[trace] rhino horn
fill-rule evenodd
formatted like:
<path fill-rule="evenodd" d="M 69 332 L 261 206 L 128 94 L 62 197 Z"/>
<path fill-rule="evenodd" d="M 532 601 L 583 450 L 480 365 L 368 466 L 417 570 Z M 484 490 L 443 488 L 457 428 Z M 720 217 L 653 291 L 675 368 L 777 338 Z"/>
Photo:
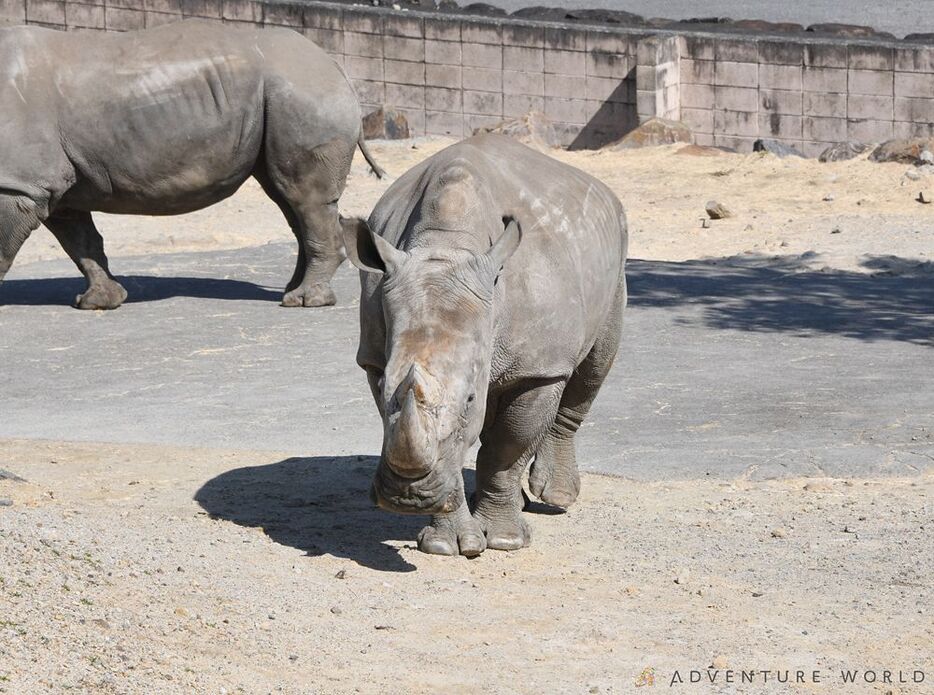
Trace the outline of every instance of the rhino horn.
<path fill-rule="evenodd" d="M 385 450 L 387 462 L 398 474 L 408 477 L 419 477 L 427 473 L 437 460 L 437 441 L 431 417 L 419 407 L 419 385 L 417 375 L 406 390 L 403 404 L 398 417 L 389 429 Z"/>

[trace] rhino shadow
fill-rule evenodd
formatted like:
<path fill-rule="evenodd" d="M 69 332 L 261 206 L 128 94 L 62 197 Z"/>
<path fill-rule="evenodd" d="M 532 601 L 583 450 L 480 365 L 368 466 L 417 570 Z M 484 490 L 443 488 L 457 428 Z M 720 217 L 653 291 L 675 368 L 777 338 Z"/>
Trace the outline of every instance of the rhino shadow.
<path fill-rule="evenodd" d="M 117 276 L 117 280 L 125 287 L 128 293 L 127 304 L 159 301 L 179 297 L 201 298 L 224 300 L 281 301 L 282 289 L 272 289 L 241 280 L 193 277 L 166 277 L 130 275 Z M 0 305 L 23 305 L 27 306 L 66 305 L 72 302 L 75 296 L 86 289 L 85 279 L 79 277 L 23 279 L 6 280 L 0 286 Z"/>
<path fill-rule="evenodd" d="M 269 465 L 242 467 L 225 472 L 206 482 L 195 494 L 194 500 L 214 518 L 227 520 L 242 526 L 260 528 L 275 542 L 298 549 L 313 557 L 328 554 L 345 558 L 375 570 L 391 572 L 412 572 L 417 567 L 406 561 L 395 548 L 387 544 L 387 540 L 404 540 L 407 546 L 415 547 L 417 534 L 428 521 L 428 516 L 408 516 L 389 513 L 374 506 L 369 497 L 369 489 L 379 458 L 374 456 L 294 457 Z M 466 470 L 467 484 L 473 488 L 473 470 Z"/>

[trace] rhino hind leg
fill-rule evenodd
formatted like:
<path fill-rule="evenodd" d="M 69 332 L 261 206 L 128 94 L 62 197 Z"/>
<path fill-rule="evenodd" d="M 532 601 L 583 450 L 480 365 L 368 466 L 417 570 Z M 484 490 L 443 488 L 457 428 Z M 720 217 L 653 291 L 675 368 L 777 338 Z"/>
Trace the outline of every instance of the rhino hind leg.
<path fill-rule="evenodd" d="M 20 249 L 30 235 L 42 223 L 38 208 L 28 197 L 20 195 L 7 195 L 0 191 L 0 282 L 4 278 Z"/>
<path fill-rule="evenodd" d="M 594 346 L 572 375 L 565 387 L 555 419 L 541 443 L 530 470 L 529 485 L 531 493 L 548 504 L 565 509 L 576 501 L 580 488 L 580 477 L 576 460 L 574 439 L 615 359 L 621 335 L 622 311 L 625 304 L 625 285 L 622 284 L 613 310 L 601 331 Z"/>
<path fill-rule="evenodd" d="M 87 280 L 87 290 L 75 298 L 75 306 L 80 309 L 96 310 L 100 309 L 107 310 L 118 308 L 126 299 L 127 291 L 118 283 L 110 272 L 107 258 L 104 251 L 103 239 L 96 228 L 89 212 L 63 211 L 51 216 L 43 223 L 53 234 Z"/>
<path fill-rule="evenodd" d="M 526 468 L 546 433 L 548 425 L 554 419 L 565 383 L 563 379 L 550 379 L 527 383 L 501 396 L 495 406 L 495 411 L 481 434 L 481 445 L 477 459 L 477 489 L 474 516 L 486 535 L 487 547 L 502 550 L 515 550 L 529 545 L 531 541 L 531 529 L 521 513 L 527 503 L 522 487 L 522 480 Z"/>

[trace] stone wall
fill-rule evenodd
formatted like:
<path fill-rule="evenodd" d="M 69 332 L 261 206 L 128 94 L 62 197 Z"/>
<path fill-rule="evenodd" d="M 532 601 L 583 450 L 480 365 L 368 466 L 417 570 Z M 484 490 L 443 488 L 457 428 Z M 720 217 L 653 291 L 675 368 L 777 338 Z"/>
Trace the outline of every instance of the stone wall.
<path fill-rule="evenodd" d="M 330 52 L 353 79 L 364 107 L 388 104 L 405 113 L 414 134 L 470 135 L 473 129 L 536 109 L 555 122 L 567 145 L 590 148 L 620 137 L 646 118 L 656 115 L 685 121 L 696 133 L 698 143 L 730 146 L 747 151 L 757 137 L 774 138 L 814 155 L 829 144 L 847 140 L 872 142 L 894 137 L 934 134 L 934 47 L 897 42 L 756 35 L 741 36 L 572 25 L 511 19 L 406 12 L 352 5 L 243 0 L 0 0 L 0 23 L 26 23 L 79 31 L 120 31 L 155 26 L 188 17 L 202 17 L 229 23 L 290 27 L 302 32 Z"/>

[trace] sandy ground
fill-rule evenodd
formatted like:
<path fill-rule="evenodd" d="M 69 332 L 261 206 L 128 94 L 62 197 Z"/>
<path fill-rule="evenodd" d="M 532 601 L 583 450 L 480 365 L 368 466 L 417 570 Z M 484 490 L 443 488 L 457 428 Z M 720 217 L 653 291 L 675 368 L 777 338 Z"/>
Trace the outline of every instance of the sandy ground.
<path fill-rule="evenodd" d="M 0 440 L 0 466 L 26 481 L 0 480 L 0 520 L 0 692 L 185 693 L 431 693 L 629 693 L 653 674 L 656 686 L 684 692 L 802 693 L 823 692 L 934 693 L 932 531 L 934 480 L 930 474 L 909 479 L 705 480 L 653 484 L 587 474 L 580 503 L 564 516 L 533 510 L 533 547 L 517 553 L 487 552 L 478 560 L 426 557 L 413 548 L 420 522 L 372 510 L 366 492 L 375 462 L 372 458 L 302 459 L 279 453 Z M 907 166 L 858 161 L 830 164 L 760 155 L 689 156 L 672 147 L 622 153 L 554 153 L 602 178 L 617 191 L 630 213 L 633 257 L 658 260 L 775 256 L 803 257 L 811 266 L 880 273 L 931 269 L 934 208 L 913 201 L 933 180 L 910 181 Z M 230 200 L 194 215 L 157 219 L 97 216 L 111 256 L 245 247 L 284 240 L 290 235 L 278 211 L 251 182 Z M 395 175 L 449 143 L 443 140 L 373 144 L 378 161 Z M 342 206 L 346 213 L 365 215 L 388 185 L 371 177 L 358 157 Z M 49 234 L 41 230 L 26 244 L 18 263 L 63 256 Z M 702 227 L 705 202 L 722 201 L 736 216 Z M 776 684 L 777 672 L 807 672 L 804 683 Z M 856 684 L 844 685 L 841 669 L 859 671 Z M 741 685 L 739 671 L 756 671 L 753 684 Z"/>
<path fill-rule="evenodd" d="M 897 272 L 904 258 L 913 266 L 922 261 L 931 262 L 934 237 L 934 205 L 923 205 L 915 200 L 921 190 L 934 191 L 934 176 L 914 181 L 904 176 L 914 166 L 870 163 L 865 157 L 847 162 L 831 163 L 754 153 L 694 156 L 681 153 L 682 145 L 618 152 L 550 152 L 553 156 L 588 171 L 608 184 L 624 202 L 630 222 L 632 258 L 673 261 L 745 254 L 784 256 L 813 254 L 802 268 L 860 269 L 869 272 Z M 233 198 L 206 210 L 182 217 L 150 218 L 95 215 L 110 256 L 245 247 L 290 238 L 290 232 L 279 211 L 251 179 Z M 442 137 L 409 141 L 373 143 L 371 147 L 378 162 L 396 176 L 454 141 Z M 366 216 L 391 181 L 374 178 L 358 153 L 341 205 L 344 214 Z M 25 245 L 16 263 L 65 257 L 52 236 L 42 228 Z M 727 206 L 735 217 L 702 225 L 708 200 L 716 200 Z"/>
<path fill-rule="evenodd" d="M 473 561 L 425 556 L 412 547 L 419 522 L 373 511 L 365 495 L 375 460 L 315 461 L 257 452 L 3 441 L 4 467 L 41 483 L 0 481 L 0 496 L 14 502 L 0 511 L 0 691 L 12 693 L 63 692 L 126 693 L 389 693 L 632 693 L 643 670 L 653 669 L 656 685 L 686 692 L 929 692 L 934 687 L 931 530 L 934 480 L 810 480 L 642 483 L 585 475 L 581 503 L 566 515 L 530 514 L 534 546 L 519 553 L 488 552 Z M 843 685 L 841 670 L 892 670 L 892 679 L 926 677 L 926 683 Z M 739 671 L 773 671 L 772 681 L 739 686 Z M 807 672 L 805 684 L 774 684 L 784 670 Z M 706 685 L 690 684 L 691 671 L 702 671 Z"/>

